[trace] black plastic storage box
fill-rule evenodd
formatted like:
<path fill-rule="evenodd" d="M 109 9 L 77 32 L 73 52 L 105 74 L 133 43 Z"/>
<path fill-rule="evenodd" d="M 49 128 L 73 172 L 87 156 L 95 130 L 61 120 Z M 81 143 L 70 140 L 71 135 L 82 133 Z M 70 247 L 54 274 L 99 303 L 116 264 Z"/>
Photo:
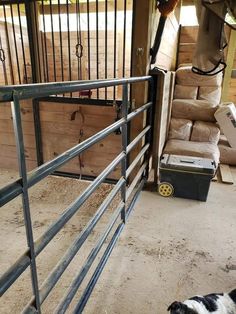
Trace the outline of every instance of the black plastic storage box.
<path fill-rule="evenodd" d="M 160 182 L 158 190 L 161 195 L 166 196 L 175 195 L 173 196 L 179 197 L 198 200 L 202 201 L 206 201 L 210 185 L 211 180 L 214 176 L 216 170 L 216 166 L 214 162 L 210 159 L 186 156 L 164 154 L 161 158 L 160 167 Z"/>

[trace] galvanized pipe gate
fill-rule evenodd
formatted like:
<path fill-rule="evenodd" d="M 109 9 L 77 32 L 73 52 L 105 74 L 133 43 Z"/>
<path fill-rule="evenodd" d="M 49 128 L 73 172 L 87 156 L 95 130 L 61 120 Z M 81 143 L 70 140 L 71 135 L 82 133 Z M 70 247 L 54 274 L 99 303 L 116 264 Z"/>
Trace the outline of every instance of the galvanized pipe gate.
<path fill-rule="evenodd" d="M 28 246 L 28 250 L 21 255 L 18 259 L 0 278 L 0 297 L 4 294 L 25 270 L 30 266 L 33 291 L 33 296 L 22 313 L 41 313 L 41 306 L 64 272 L 84 243 L 117 194 L 121 192 L 121 201 L 116 209 L 112 214 L 109 222 L 104 231 L 98 239 L 79 272 L 73 280 L 64 297 L 59 303 L 55 313 L 65 313 L 67 309 L 99 252 L 120 217 L 120 221 L 113 234 L 111 239 L 96 267 L 79 301 L 74 309 L 73 314 L 82 312 L 105 265 L 148 176 L 151 143 L 152 119 L 152 107 L 153 103 L 152 94 L 153 87 L 151 76 L 132 78 L 85 82 L 78 81 L 63 83 L 37 84 L 2 87 L 0 89 L 0 100 L 11 101 L 11 107 L 17 148 L 19 169 L 19 179 L 12 183 L 0 189 L 0 206 L 2 206 L 21 194 L 24 214 L 24 221 Z M 20 101 L 37 97 L 46 97 L 52 95 L 122 85 L 123 90 L 122 103 L 122 116 L 119 120 L 77 145 L 66 151 L 52 160 L 45 163 L 27 174 L 20 106 Z M 91 183 L 74 202 L 69 205 L 64 211 L 36 241 L 33 236 L 30 204 L 28 193 L 30 188 L 52 173 L 57 169 L 87 149 L 119 128 L 121 129 L 122 143 L 122 151 Z M 38 256 L 56 235 L 92 194 L 103 182 L 119 163 L 121 166 L 121 176 L 109 194 L 104 199 L 94 215 L 84 229 L 78 235 L 57 264 L 39 288 L 36 261 Z M 133 111 L 129 110 L 129 89 L 131 84 L 145 81 L 149 83 L 149 101 Z M 144 128 L 132 141 L 128 143 L 128 124 L 137 116 L 146 112 L 146 124 Z M 130 165 L 127 161 L 129 154 L 139 143 L 143 143 L 141 149 Z M 134 179 L 130 183 L 130 175 L 133 170 L 137 169 Z"/>

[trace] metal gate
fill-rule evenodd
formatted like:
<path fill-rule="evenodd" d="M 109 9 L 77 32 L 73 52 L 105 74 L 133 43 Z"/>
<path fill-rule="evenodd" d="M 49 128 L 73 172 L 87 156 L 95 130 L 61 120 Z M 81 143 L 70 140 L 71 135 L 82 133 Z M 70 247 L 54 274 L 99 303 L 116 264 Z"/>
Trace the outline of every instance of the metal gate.
<path fill-rule="evenodd" d="M 73 82 L 49 84 L 35 84 L 26 86 L 0 87 L 0 100 L 12 101 L 11 105 L 18 157 L 19 167 L 19 179 L 7 186 L 0 189 L 0 207 L 21 195 L 28 248 L 0 278 L 0 297 L 4 294 L 25 271 L 30 266 L 33 296 L 25 308 L 23 313 L 41 313 L 41 306 L 68 266 L 93 230 L 100 219 L 107 210 L 116 195 L 120 196 L 120 203 L 111 215 L 110 220 L 105 229 L 98 238 L 86 260 L 71 283 L 65 295 L 56 308 L 55 313 L 64 313 L 67 309 L 104 244 L 105 251 L 96 263 L 96 267 L 73 312 L 78 314 L 82 312 L 105 265 L 133 207 L 148 176 L 151 145 L 152 94 L 152 78 L 148 76 L 135 78 L 85 82 L 87 83 Z M 122 115 L 116 122 L 48 162 L 28 173 L 27 174 L 24 147 L 24 139 L 22 129 L 20 105 L 20 101 L 37 97 L 43 97 L 58 94 L 78 92 L 86 90 L 115 87 L 122 86 L 122 103 L 121 107 Z M 90 184 L 75 201 L 68 206 L 65 210 L 38 239 L 34 240 L 33 236 L 30 203 L 28 193 L 30 188 L 52 173 L 57 169 L 99 141 L 118 129 L 121 131 L 122 145 L 122 150 L 114 159 Z M 121 173 L 118 181 L 99 207 L 89 222 L 78 235 L 59 261 L 39 288 L 38 282 L 37 257 L 57 234 L 80 208 L 84 203 L 114 169 L 119 163 L 121 167 Z M 149 81 L 149 101 L 134 111 L 129 112 L 129 89 L 131 84 Z M 146 123 L 144 128 L 132 141 L 128 142 L 128 125 L 134 118 L 146 112 Z M 130 152 L 142 144 L 136 158 L 128 165 L 128 159 Z M 135 177 L 131 181 L 131 173 L 135 170 Z M 111 233 L 111 239 L 106 245 L 106 240 Z"/>

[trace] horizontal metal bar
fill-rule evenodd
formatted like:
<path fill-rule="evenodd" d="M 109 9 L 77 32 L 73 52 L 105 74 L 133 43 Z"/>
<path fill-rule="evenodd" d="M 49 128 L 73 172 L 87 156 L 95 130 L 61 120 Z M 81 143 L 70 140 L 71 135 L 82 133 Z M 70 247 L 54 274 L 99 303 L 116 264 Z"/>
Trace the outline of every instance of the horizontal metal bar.
<path fill-rule="evenodd" d="M 141 77 L 134 77 L 126 79 L 116 79 L 98 80 L 90 82 L 86 81 L 82 83 L 79 81 L 75 81 L 60 83 L 54 83 L 49 86 L 49 83 L 45 84 L 44 83 L 38 84 L 29 84 L 24 87 L 25 88 L 14 86 L 11 87 L 14 94 L 18 99 L 26 99 L 38 97 L 43 97 L 71 92 L 75 92 L 83 90 L 88 90 L 101 88 L 120 85 L 124 84 L 128 84 L 146 81 L 153 79 L 151 76 L 143 76 Z M 6 91 L 6 87 L 2 87 L 4 88 L 0 88 L 0 100 L 6 100 L 4 94 Z"/>
<path fill-rule="evenodd" d="M 147 144 L 143 147 L 139 153 L 135 158 L 126 171 L 126 177 L 130 177 L 129 176 L 134 169 L 137 164 L 144 155 L 146 151 L 147 151 L 150 146 L 149 142 L 148 144 Z"/>
<path fill-rule="evenodd" d="M 67 97 L 49 96 L 50 97 L 45 97 L 37 98 L 38 101 L 57 103 L 70 104 L 84 105 L 107 106 L 114 106 L 114 102 L 112 100 L 96 99 L 88 98 L 84 98 L 72 97 L 74 98 Z M 122 102 L 117 100 L 116 99 L 116 104 L 120 106 Z"/>
<path fill-rule="evenodd" d="M 143 137 L 151 128 L 151 126 L 148 126 L 144 128 L 142 132 L 140 132 L 136 138 L 127 146 L 127 154 L 132 150 Z"/>
<path fill-rule="evenodd" d="M 126 197 L 126 199 L 127 201 L 133 191 L 139 180 L 142 176 L 145 169 L 147 165 L 147 160 L 141 167 L 133 180 L 131 184 L 127 190 Z"/>
<path fill-rule="evenodd" d="M 84 151 L 100 140 L 104 138 L 108 135 L 112 133 L 119 128 L 125 123 L 125 119 L 122 118 L 106 128 L 100 131 L 94 135 L 60 155 L 50 161 L 45 163 L 39 167 L 28 173 L 28 187 L 31 187 L 38 182 L 47 176 L 52 173 L 58 168 Z M 7 203 L 15 197 L 22 193 L 22 188 L 19 182 L 21 182 L 19 178 L 17 181 L 8 185 L 0 190 L 0 207 Z"/>
<path fill-rule="evenodd" d="M 126 220 L 128 219 L 131 212 L 137 200 L 140 195 L 141 190 L 142 190 L 145 183 L 146 182 L 146 178 L 143 178 L 136 189 L 134 196 L 132 200 L 129 204 L 128 208 L 126 212 Z"/>
<path fill-rule="evenodd" d="M 9 268 L 7 272 L 0 277 L 0 298 L 5 292 L 15 281 L 26 269 L 30 264 L 29 250 L 28 250 Z"/>
<path fill-rule="evenodd" d="M 99 207 L 97 211 L 89 222 L 79 235 L 76 238 L 71 246 L 64 255 L 62 259 L 60 260 L 44 282 L 40 290 L 40 302 L 42 303 L 46 298 L 57 282 L 69 264 L 90 234 L 108 207 L 111 203 L 118 192 L 125 183 L 125 179 L 121 178 Z"/>
<path fill-rule="evenodd" d="M 106 239 L 113 227 L 125 205 L 122 201 L 118 207 L 113 214 L 105 230 L 101 236 L 99 238 L 93 249 L 92 249 L 83 266 L 79 272 L 74 279 L 69 288 L 68 291 L 58 306 L 55 312 L 54 313 L 62 314 L 65 313 L 73 298 L 80 286 L 82 282 L 89 270 L 96 257 L 100 250 Z"/>
<path fill-rule="evenodd" d="M 35 86 L 37 89 L 44 88 L 48 87 L 49 89 L 52 88 L 59 88 L 65 84 L 76 85 L 80 83 L 82 83 L 91 82 L 90 80 L 81 80 L 77 81 L 73 81 L 57 82 L 40 83 L 30 84 L 10 85 L 6 86 L 1 86 L 0 89 L 0 102 L 7 101 L 12 101 L 13 99 L 13 94 L 19 92 L 19 93 L 24 90 L 26 91 L 29 90 L 33 90 L 31 89 Z M 98 82 L 97 81 L 97 80 L 93 80 L 92 82 Z M 104 80 L 99 80 L 102 81 Z M 34 98 L 36 97 L 31 97 Z M 1 102 L 0 104 L 1 106 Z"/>
<path fill-rule="evenodd" d="M 152 102 L 149 102 L 147 103 L 131 112 L 132 113 L 128 114 L 127 119 L 128 122 L 132 120 L 135 116 L 146 110 L 150 107 L 152 106 Z"/>
<path fill-rule="evenodd" d="M 113 171 L 116 166 L 120 163 L 123 158 L 125 158 L 125 154 L 123 152 L 117 156 L 103 171 L 85 190 L 59 217 L 35 243 L 35 255 L 37 256 L 46 246 L 66 223 L 77 211 L 79 207 L 80 207 L 105 179 L 107 175 Z M 14 265 L 4 273 L 0 279 L 1 284 L 0 287 L 0 295 L 3 295 L 7 289 L 2 289 L 5 287 L 9 287 L 9 282 L 13 283 L 19 276 L 29 265 L 29 253 L 28 251 L 23 255 L 22 255 Z M 19 271 L 19 268 L 21 268 L 22 272 Z"/>
<path fill-rule="evenodd" d="M 74 173 L 67 172 L 61 171 L 56 171 L 52 173 L 53 176 L 66 177 L 77 179 L 79 179 L 85 181 L 93 181 L 96 177 L 97 176 L 83 175 L 82 175 Z M 112 179 L 106 178 L 104 181 L 104 183 L 113 184 L 115 184 L 119 181 L 116 179 Z"/>
<path fill-rule="evenodd" d="M 96 283 L 100 276 L 113 249 L 118 239 L 120 234 L 124 227 L 124 223 L 122 222 L 117 228 L 103 255 L 100 260 L 83 294 L 79 302 L 76 306 L 73 312 L 73 314 L 81 314 L 91 294 Z"/>

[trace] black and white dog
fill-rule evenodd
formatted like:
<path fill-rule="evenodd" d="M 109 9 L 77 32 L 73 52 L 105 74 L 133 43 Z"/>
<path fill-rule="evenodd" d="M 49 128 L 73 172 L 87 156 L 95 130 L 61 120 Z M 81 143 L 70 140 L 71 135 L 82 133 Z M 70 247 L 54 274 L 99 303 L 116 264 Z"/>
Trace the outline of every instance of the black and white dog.
<path fill-rule="evenodd" d="M 220 294 L 214 293 L 216 294 L 211 294 L 204 296 L 195 296 L 183 302 L 179 302 L 175 301 L 168 307 L 168 311 L 170 311 L 170 314 L 210 314 L 208 313 L 215 314 L 236 314 L 236 289 L 228 293 Z"/>

